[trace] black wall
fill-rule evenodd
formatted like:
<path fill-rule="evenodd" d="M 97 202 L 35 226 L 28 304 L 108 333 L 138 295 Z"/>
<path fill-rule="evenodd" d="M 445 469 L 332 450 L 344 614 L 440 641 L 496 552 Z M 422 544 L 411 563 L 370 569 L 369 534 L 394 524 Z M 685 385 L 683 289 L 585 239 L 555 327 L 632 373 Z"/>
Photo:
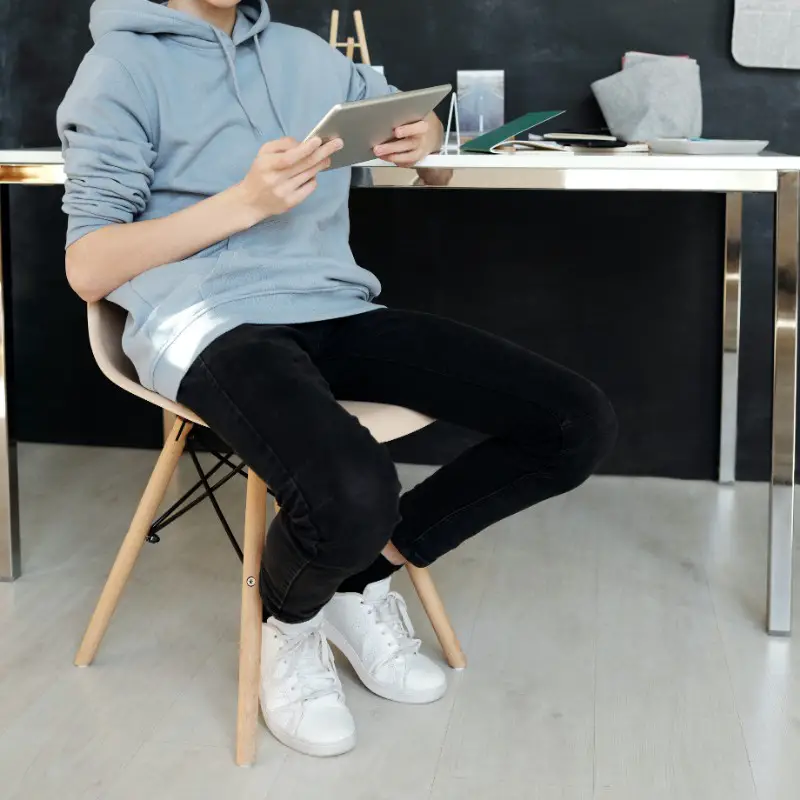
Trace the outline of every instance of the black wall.
<path fill-rule="evenodd" d="M 478 192 L 408 192 L 376 190 L 353 193 L 353 245 L 363 265 L 376 271 L 385 283 L 385 302 L 442 313 L 502 333 L 586 373 L 606 389 L 616 403 L 623 427 L 619 447 L 606 469 L 613 472 L 708 478 L 715 477 L 720 373 L 723 200 L 715 196 Z M 567 125 L 598 124 L 598 112 L 589 92 L 590 81 L 615 71 L 625 49 L 692 54 L 702 65 L 708 135 L 772 139 L 774 149 L 797 151 L 794 134 L 800 131 L 800 78 L 797 73 L 741 69 L 730 58 L 731 0 L 619 0 L 603 4 L 590 0 L 440 0 L 436 2 L 361 0 L 357 4 L 338 2 L 345 23 L 354 7 L 363 9 L 373 58 L 398 86 L 411 88 L 454 80 L 457 68 L 505 68 L 508 116 L 552 106 L 571 109 Z M 68 291 L 63 275 L 59 189 L 12 188 L 12 216 L 17 383 L 14 399 L 20 438 L 32 440 L 156 445 L 159 415 L 106 384 L 92 365 L 85 338 L 83 306 Z M 89 42 L 86 26 L 90 0 L 1 0 L 0 35 L 0 145 L 54 145 L 53 112 Z M 767 476 L 770 414 L 771 206 L 768 197 L 747 200 L 740 412 L 739 478 L 762 479 Z M 331 0 L 273 0 L 274 17 L 327 35 Z M 469 439 L 461 432 L 440 429 L 398 446 L 399 458 L 439 461 Z"/>

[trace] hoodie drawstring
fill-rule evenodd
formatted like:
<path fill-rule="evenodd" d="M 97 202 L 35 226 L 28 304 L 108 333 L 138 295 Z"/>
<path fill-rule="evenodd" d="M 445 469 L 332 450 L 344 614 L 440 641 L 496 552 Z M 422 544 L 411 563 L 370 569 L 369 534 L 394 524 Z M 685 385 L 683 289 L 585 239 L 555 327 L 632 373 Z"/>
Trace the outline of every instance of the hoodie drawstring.
<path fill-rule="evenodd" d="M 284 135 L 288 135 L 287 127 L 274 100 L 270 86 L 269 80 L 264 62 L 258 34 L 253 39 L 258 61 L 267 92 L 268 97 L 274 114 Z"/>
<path fill-rule="evenodd" d="M 242 96 L 237 74 L 234 58 L 226 45 L 223 35 L 218 29 L 214 28 L 214 33 L 217 40 L 224 53 L 233 82 L 235 95 L 238 102 L 251 126 L 259 136 L 263 136 L 263 133 L 252 117 L 246 105 Z M 262 74 L 264 72 L 262 63 Z M 259 57 L 259 62 L 261 65 L 261 60 Z"/>

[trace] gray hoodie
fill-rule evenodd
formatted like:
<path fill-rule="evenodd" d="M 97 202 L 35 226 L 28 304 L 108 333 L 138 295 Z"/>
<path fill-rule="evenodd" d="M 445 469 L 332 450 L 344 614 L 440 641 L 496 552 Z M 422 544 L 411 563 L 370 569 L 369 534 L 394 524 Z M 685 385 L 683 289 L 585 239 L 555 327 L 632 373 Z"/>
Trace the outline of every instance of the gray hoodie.
<path fill-rule="evenodd" d="M 386 94 L 391 90 L 376 70 L 352 63 L 317 36 L 301 29 L 271 22 L 266 0 L 242 0 L 232 37 L 201 20 L 149 0 L 96 0 L 91 11 L 91 31 L 96 43 L 83 62 L 58 112 L 57 123 L 65 157 L 67 180 L 63 210 L 69 215 L 67 245 L 106 225 L 164 217 L 234 185 L 245 176 L 263 142 L 289 135 L 301 141 L 334 104 Z M 190 258 L 146 271 L 110 294 L 108 298 L 129 311 L 123 346 L 144 385 L 173 400 L 185 373 L 202 350 L 217 337 L 243 323 L 300 323 L 342 317 L 372 310 L 381 286 L 374 276 L 356 265 L 349 246 L 348 200 L 350 169 L 322 173 L 317 191 L 299 207 L 220 242 Z"/>

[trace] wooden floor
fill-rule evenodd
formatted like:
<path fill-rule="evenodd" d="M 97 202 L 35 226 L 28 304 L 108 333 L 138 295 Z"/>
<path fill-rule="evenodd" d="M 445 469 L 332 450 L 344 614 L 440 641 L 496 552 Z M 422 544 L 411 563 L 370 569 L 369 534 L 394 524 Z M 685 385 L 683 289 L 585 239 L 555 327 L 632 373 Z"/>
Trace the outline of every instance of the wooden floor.
<path fill-rule="evenodd" d="M 25 577 L 14 585 L 0 585 L 0 799 L 215 800 L 489 800 L 796 800 L 800 793 L 800 641 L 770 640 L 763 633 L 766 489 L 649 480 L 597 479 L 568 498 L 556 500 L 490 530 L 435 567 L 435 576 L 471 662 L 463 674 L 454 674 L 447 698 L 429 707 L 403 707 L 369 695 L 342 666 L 347 696 L 360 730 L 357 751 L 336 760 L 315 760 L 290 753 L 261 729 L 257 766 L 245 770 L 233 766 L 239 589 L 238 564 L 210 509 L 204 506 L 167 531 L 161 544 L 147 546 L 94 667 L 79 670 L 71 666 L 73 653 L 154 458 L 152 453 L 26 445 L 21 452 Z M 225 494 L 224 504 L 240 527 L 245 483 L 236 481 Z M 413 594 L 408 592 L 412 614 L 430 652 L 438 654 Z M 189 462 L 181 465 L 183 484 L 192 479 Z M 425 472 L 403 469 L 410 482 Z"/>

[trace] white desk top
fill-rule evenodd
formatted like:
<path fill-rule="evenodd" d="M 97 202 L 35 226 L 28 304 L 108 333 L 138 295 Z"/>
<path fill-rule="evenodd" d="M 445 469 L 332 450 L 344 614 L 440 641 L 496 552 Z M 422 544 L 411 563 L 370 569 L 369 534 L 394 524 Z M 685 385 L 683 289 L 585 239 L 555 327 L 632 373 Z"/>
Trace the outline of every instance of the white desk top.
<path fill-rule="evenodd" d="M 459 154 L 428 156 L 420 166 L 461 169 L 467 168 L 518 169 L 659 169 L 736 170 L 774 171 L 800 170 L 800 157 L 767 152 L 759 155 L 675 155 L 632 153 L 614 155 L 611 151 L 594 154 L 542 151 L 499 154 L 493 155 Z M 0 165 L 63 165 L 62 152 L 56 148 L 0 150 Z M 393 168 L 391 164 L 375 159 L 361 165 L 367 167 Z"/>
<path fill-rule="evenodd" d="M 699 170 L 773 170 L 777 171 L 800 170 L 800 156 L 790 156 L 773 153 L 766 153 L 758 155 L 719 156 L 677 155 L 638 153 L 625 153 L 615 154 L 611 151 L 586 154 L 565 152 L 543 151 L 487 155 L 469 154 L 429 156 L 420 166 L 446 168 L 511 169 L 602 169 L 625 170 L 629 169 L 666 170 L 686 169 Z M 387 166 L 383 161 L 375 160 L 367 163 L 369 167 Z"/>
<path fill-rule="evenodd" d="M 61 150 L 57 148 L 33 148 L 29 149 L 20 149 L 0 150 L 0 165 L 63 165 L 63 158 Z"/>
<path fill-rule="evenodd" d="M 423 167 L 455 169 L 457 174 L 451 184 L 452 188 L 477 188 L 675 191 L 735 192 L 773 192 L 777 191 L 779 173 L 786 171 L 800 172 L 800 157 L 770 153 L 758 155 L 716 155 L 712 156 L 627 153 L 623 154 L 593 153 L 524 152 L 509 154 L 485 155 L 466 154 L 429 156 L 419 165 Z M 62 153 L 57 149 L 21 149 L 17 150 L 0 150 L 0 167 L 57 167 L 63 165 Z M 376 159 L 360 166 L 372 168 L 376 186 L 409 186 L 413 174 Z"/>

